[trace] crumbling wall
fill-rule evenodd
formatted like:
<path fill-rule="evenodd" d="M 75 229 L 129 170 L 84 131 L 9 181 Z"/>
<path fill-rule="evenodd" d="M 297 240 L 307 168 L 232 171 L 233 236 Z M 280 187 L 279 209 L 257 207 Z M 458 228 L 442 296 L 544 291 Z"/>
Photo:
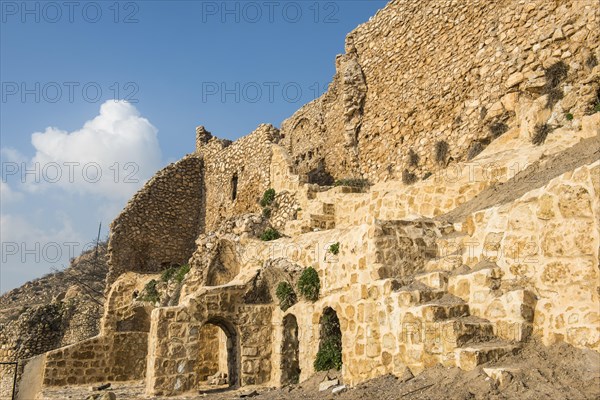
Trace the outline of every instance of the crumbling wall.
<path fill-rule="evenodd" d="M 568 69 L 565 81 L 556 86 L 555 99 L 565 96 L 556 106 L 559 121 L 567 111 L 579 117 L 586 111 L 598 87 L 587 78 L 600 58 L 598 25 L 600 20 L 597 4 L 589 1 L 569 0 L 560 2 L 539 0 L 525 2 L 476 0 L 467 2 L 430 0 L 419 2 L 394 0 L 346 37 L 346 54 L 336 60 L 337 71 L 328 91 L 320 98 L 304 106 L 281 125 L 282 143 L 290 153 L 299 173 L 344 178 L 361 176 L 372 181 L 400 179 L 405 168 L 421 177 L 426 173 L 445 167 L 451 161 L 464 160 L 472 143 L 494 140 L 493 126 L 514 125 L 514 102 L 520 97 L 549 96 L 547 69 L 562 60 Z M 448 152 L 437 156 L 436 144 L 441 141 L 447 142 Z M 410 149 L 420 158 L 413 166 L 409 159 Z"/>
<path fill-rule="evenodd" d="M 3 346 L 0 350 L 0 361 L 14 361 L 29 358 L 60 347 L 72 344 L 96 335 L 99 331 L 99 324 L 101 312 L 101 307 L 94 303 L 73 299 L 54 302 L 48 304 L 24 309 L 18 319 L 11 321 L 0 326 L 0 342 Z"/>
<path fill-rule="evenodd" d="M 169 165 L 159 172 L 130 200 L 125 208 L 112 224 L 109 245 L 109 259 L 110 271 L 107 278 L 108 288 L 122 272 L 133 271 L 148 273 L 159 272 L 166 267 L 187 263 L 195 248 L 194 242 L 199 233 L 203 231 L 205 223 L 205 208 L 203 186 L 203 175 L 202 159 L 197 155 L 189 155 L 177 162 Z"/>
<path fill-rule="evenodd" d="M 204 136 L 204 143 L 200 138 L 197 153 L 202 154 L 204 161 L 204 182 L 206 189 L 206 231 L 215 230 L 220 222 L 235 215 L 250 212 L 260 212 L 260 207 L 258 203 L 262 195 L 270 186 L 271 143 L 276 142 L 279 137 L 279 131 L 270 125 L 261 125 L 252 133 L 239 139 L 231 144 L 226 143 L 215 138 L 208 139 Z"/>
<path fill-rule="evenodd" d="M 126 381 L 143 379 L 145 375 L 148 333 L 128 332 L 105 336 L 100 336 L 80 342 L 76 344 L 46 353 L 46 360 L 44 370 L 44 386 L 58 386 L 95 383 L 111 381 Z"/>

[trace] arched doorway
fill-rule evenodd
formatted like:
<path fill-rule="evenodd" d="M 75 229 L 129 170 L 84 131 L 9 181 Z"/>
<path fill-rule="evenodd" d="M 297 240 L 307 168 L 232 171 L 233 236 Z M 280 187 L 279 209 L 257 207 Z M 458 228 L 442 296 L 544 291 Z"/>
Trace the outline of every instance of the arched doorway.
<path fill-rule="evenodd" d="M 224 389 L 232 387 L 237 387 L 239 384 L 239 373 L 238 340 L 235 328 L 227 321 L 220 319 L 210 319 L 200 328 L 199 337 L 199 351 L 196 372 L 198 387 L 204 389 Z"/>
<path fill-rule="evenodd" d="M 335 310 L 330 307 L 326 307 L 320 319 L 319 334 L 320 338 L 319 343 L 319 349 L 315 360 L 314 365 L 316 371 L 324 371 L 332 369 L 340 370 L 342 366 L 342 336 L 339 319 Z"/>
<path fill-rule="evenodd" d="M 283 334 L 281 350 L 281 385 L 295 384 L 299 383 L 300 376 L 299 353 L 299 349 L 298 326 L 296 316 L 289 314 L 283 318 Z"/>

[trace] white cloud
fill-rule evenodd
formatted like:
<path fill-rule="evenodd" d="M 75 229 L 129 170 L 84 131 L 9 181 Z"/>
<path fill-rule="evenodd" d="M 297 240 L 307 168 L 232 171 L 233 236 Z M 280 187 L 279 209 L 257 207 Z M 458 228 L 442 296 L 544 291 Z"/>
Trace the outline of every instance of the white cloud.
<path fill-rule="evenodd" d="M 69 132 L 53 127 L 32 134 L 31 141 L 36 154 L 30 159 L 15 149 L 6 147 L 0 149 L 3 167 L 0 189 L 2 208 L 0 215 L 2 255 L 0 266 L 0 292 L 13 288 L 29 280 L 49 272 L 52 267 L 68 265 L 69 259 L 91 245 L 101 220 L 104 232 L 128 200 L 161 166 L 161 153 L 157 137 L 157 130 L 132 104 L 110 100 L 101 105 L 99 114 L 75 131 Z M 97 180 L 96 171 L 101 171 L 101 176 Z"/>
<path fill-rule="evenodd" d="M 17 191 L 15 191 L 5 182 L 0 180 L 0 205 L 5 205 L 16 202 L 23 199 L 23 194 Z"/>
<path fill-rule="evenodd" d="M 161 153 L 157 138 L 157 129 L 146 119 L 140 116 L 139 112 L 132 104 L 122 101 L 110 100 L 101 105 L 99 115 L 84 124 L 81 129 L 71 132 L 64 131 L 54 127 L 48 127 L 45 131 L 32 134 L 31 142 L 37 152 L 27 167 L 31 172 L 24 181 L 28 190 L 34 192 L 52 187 L 58 187 L 70 193 L 89 194 L 114 199 L 127 199 L 140 187 L 142 183 L 154 174 L 161 164 Z"/>
<path fill-rule="evenodd" d="M 24 155 L 16 149 L 9 147 L 4 147 L 0 149 L 0 157 L 2 160 L 2 162 L 21 163 L 26 161 L 27 159 L 25 155 Z"/>

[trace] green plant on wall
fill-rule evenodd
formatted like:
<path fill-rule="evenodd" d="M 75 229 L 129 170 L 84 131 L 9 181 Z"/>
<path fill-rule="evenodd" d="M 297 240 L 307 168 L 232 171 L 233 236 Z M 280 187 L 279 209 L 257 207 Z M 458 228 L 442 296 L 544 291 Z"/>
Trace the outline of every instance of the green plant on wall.
<path fill-rule="evenodd" d="M 187 263 L 178 267 L 174 266 L 167 269 L 162 272 L 160 279 L 163 282 L 168 282 L 172 280 L 177 281 L 175 282 L 181 283 L 190 269 L 190 267 Z"/>
<path fill-rule="evenodd" d="M 330 245 L 329 248 L 329 252 L 334 255 L 338 255 L 339 254 L 340 244 L 341 243 L 337 242 L 335 243 Z"/>
<path fill-rule="evenodd" d="M 309 267 L 303 271 L 298 282 L 298 288 L 301 295 L 306 299 L 313 302 L 317 300 L 319 296 L 320 286 L 320 280 L 317 271 L 313 267 Z"/>
<path fill-rule="evenodd" d="M 160 301 L 160 295 L 156 287 L 158 282 L 153 279 L 147 283 L 144 288 L 142 295 L 138 297 L 138 300 L 147 302 L 156 303 Z"/>
<path fill-rule="evenodd" d="M 272 228 L 267 228 L 262 234 L 260 238 L 261 240 L 265 241 L 269 241 L 278 239 L 282 236 L 281 235 L 276 229 Z"/>
<path fill-rule="evenodd" d="M 279 283 L 276 289 L 276 295 L 279 300 L 279 305 L 282 311 L 286 311 L 289 308 L 296 303 L 297 298 L 295 293 L 291 284 L 285 281 Z"/>
<path fill-rule="evenodd" d="M 320 340 L 319 349 L 314 364 L 315 371 L 326 371 L 332 369 L 340 370 L 342 366 L 342 337 L 339 320 L 334 310 L 327 307 L 322 316 L 320 322 Z"/>
<path fill-rule="evenodd" d="M 260 204 L 262 207 L 266 207 L 270 205 L 274 202 L 276 194 L 275 190 L 271 188 L 264 192 L 262 199 L 260 200 Z"/>
<path fill-rule="evenodd" d="M 190 270 L 190 266 L 188 264 L 184 264 L 179 267 L 174 275 L 174 279 L 176 282 L 181 283 L 184 279 L 186 275 Z"/>

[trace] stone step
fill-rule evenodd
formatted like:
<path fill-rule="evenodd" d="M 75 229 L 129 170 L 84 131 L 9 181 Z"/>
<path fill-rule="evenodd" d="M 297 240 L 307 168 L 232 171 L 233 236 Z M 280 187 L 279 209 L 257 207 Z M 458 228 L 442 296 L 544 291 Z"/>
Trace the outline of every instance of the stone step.
<path fill-rule="evenodd" d="M 429 287 L 420 282 L 414 282 L 409 285 L 401 287 L 395 291 L 397 293 L 399 305 L 404 307 L 422 304 L 442 298 L 446 292 L 442 290 L 436 290 Z"/>
<path fill-rule="evenodd" d="M 462 255 L 451 255 L 444 257 L 437 257 L 426 261 L 425 263 L 424 270 L 429 272 L 440 271 L 449 272 L 453 271 L 462 265 L 463 261 Z"/>
<path fill-rule="evenodd" d="M 443 271 L 434 271 L 415 276 L 415 280 L 420 282 L 432 288 L 446 291 L 448 284 L 448 273 Z"/>
<path fill-rule="evenodd" d="M 453 273 L 448 276 L 448 291 L 468 302 L 480 300 L 474 298 L 477 293 L 487 293 L 499 289 L 501 284 L 501 269 L 495 263 L 483 262 L 476 265 L 472 270 L 465 266 L 458 269 Z"/>
<path fill-rule="evenodd" d="M 317 229 L 324 230 L 335 229 L 335 220 L 333 215 L 311 214 L 310 217 L 311 223 L 310 225 L 312 230 Z"/>
<path fill-rule="evenodd" d="M 455 318 L 440 322 L 431 323 L 431 326 L 427 326 L 425 330 L 425 350 L 430 354 L 444 355 L 442 361 L 446 359 L 454 360 L 454 351 L 458 348 L 464 346 L 468 343 L 480 343 L 488 341 L 494 338 L 492 323 L 484 319 L 472 316 Z M 454 365 L 453 361 L 451 361 L 446 365 Z"/>
<path fill-rule="evenodd" d="M 420 306 L 421 316 L 422 314 L 424 322 L 432 322 L 441 321 L 454 318 L 469 316 L 469 306 L 460 299 L 454 296 L 446 294 L 441 298 Z"/>
<path fill-rule="evenodd" d="M 456 347 L 461 347 L 469 343 L 479 343 L 488 341 L 494 338 L 494 325 L 488 320 L 473 316 L 467 316 L 448 320 L 441 323 L 441 330 L 443 333 L 444 340 Z"/>
<path fill-rule="evenodd" d="M 520 351 L 521 347 L 519 344 L 515 344 L 508 342 L 498 340 L 496 341 L 477 344 L 470 344 L 465 347 L 455 349 L 455 356 L 456 366 L 466 371 L 470 371 L 482 364 L 500 359 L 504 355 L 516 354 Z"/>

